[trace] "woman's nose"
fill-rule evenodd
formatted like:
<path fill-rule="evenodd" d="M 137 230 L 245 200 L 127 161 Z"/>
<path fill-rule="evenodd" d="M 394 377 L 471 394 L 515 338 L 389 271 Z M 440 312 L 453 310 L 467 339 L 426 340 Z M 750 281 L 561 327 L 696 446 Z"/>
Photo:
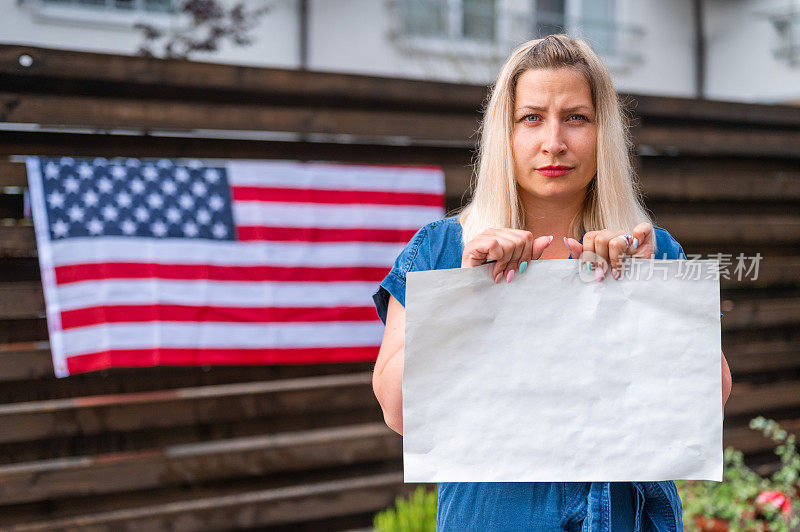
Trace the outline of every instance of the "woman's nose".
<path fill-rule="evenodd" d="M 561 128 L 557 122 L 549 126 L 546 131 L 542 146 L 543 151 L 550 153 L 563 153 L 566 149 L 566 144 L 564 141 Z"/>

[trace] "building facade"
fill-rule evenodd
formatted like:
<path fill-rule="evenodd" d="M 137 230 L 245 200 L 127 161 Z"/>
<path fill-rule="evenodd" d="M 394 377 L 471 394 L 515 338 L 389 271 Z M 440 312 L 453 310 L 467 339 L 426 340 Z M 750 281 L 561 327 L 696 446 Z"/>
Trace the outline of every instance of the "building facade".
<path fill-rule="evenodd" d="M 493 80 L 504 58 L 514 46 L 531 38 L 564 31 L 587 39 L 608 65 L 618 90 L 631 93 L 765 103 L 800 103 L 800 0 L 246 0 L 249 7 L 271 6 L 250 32 L 254 42 L 242 48 L 225 42 L 217 52 L 192 54 L 195 60 L 268 67 L 315 70 L 483 84 Z M 174 12 L 179 0 L 1 0 L 0 42 L 99 52 L 135 54 L 144 38 L 136 23 L 146 23 L 167 32 L 185 27 L 187 20 Z"/>

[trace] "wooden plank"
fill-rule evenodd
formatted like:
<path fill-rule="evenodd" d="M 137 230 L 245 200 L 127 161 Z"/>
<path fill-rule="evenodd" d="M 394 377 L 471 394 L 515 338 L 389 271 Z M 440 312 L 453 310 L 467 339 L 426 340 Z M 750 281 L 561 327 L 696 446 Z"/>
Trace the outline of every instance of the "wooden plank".
<path fill-rule="evenodd" d="M 170 92 L 192 97 L 188 89 L 203 94 L 214 93 L 219 98 L 241 96 L 242 93 L 322 100 L 380 103 L 387 105 L 416 105 L 454 108 L 477 109 L 487 96 L 487 86 L 345 74 L 251 67 L 180 60 L 167 60 L 108 54 L 50 49 L 23 45 L 8 44 L 0 46 L 0 72 L 9 77 L 27 80 L 29 86 L 34 82 L 45 86 L 44 80 L 70 80 L 73 87 L 80 87 L 79 82 L 97 82 L 131 85 L 140 93 L 144 87 L 158 86 L 163 91 L 183 89 Z M 651 117 L 744 124 L 796 126 L 800 123 L 800 110 L 792 106 L 756 104 L 620 93 L 633 114 Z M 23 54 L 29 55 L 33 61 L 29 67 L 21 66 L 18 58 Z"/>
<path fill-rule="evenodd" d="M 763 171 L 756 173 L 727 174 L 719 170 L 702 175 L 697 172 L 676 171 L 671 168 L 655 168 L 642 171 L 641 178 L 644 193 L 647 200 L 663 199 L 687 201 L 708 200 L 735 200 L 751 202 L 755 200 L 800 200 L 800 171 L 792 173 L 781 171 Z"/>
<path fill-rule="evenodd" d="M 12 319 L 36 317 L 44 317 L 43 313 L 45 306 L 42 286 L 41 282 L 31 281 L 13 283 L 0 282 L 0 319 Z"/>
<path fill-rule="evenodd" d="M 737 255 L 732 258 L 732 264 L 728 270 L 728 279 L 720 276 L 720 281 L 722 289 L 756 289 L 771 286 L 797 286 L 800 282 L 800 257 L 794 256 L 782 257 L 776 256 L 762 257 L 758 264 L 758 270 L 757 277 L 754 272 L 746 276 L 744 271 L 736 274 Z M 750 267 L 752 259 L 745 259 L 745 266 Z M 743 254 L 744 257 L 750 257 L 750 254 Z M 691 250 L 687 253 L 692 254 Z"/>
<path fill-rule="evenodd" d="M 738 344 L 724 352 L 735 380 L 741 374 L 749 374 L 778 371 L 790 371 L 800 369 L 800 341 L 788 341 L 778 340 Z"/>
<path fill-rule="evenodd" d="M 53 367 L 52 357 L 49 348 L 32 348 L 9 351 L 4 351 L 0 350 L 0 382 L 5 382 L 26 379 L 39 379 L 47 377 L 51 378 L 55 378 Z"/>
<path fill-rule="evenodd" d="M 25 441 L 82 434 L 100 434 L 106 432 L 118 432 L 255 418 L 292 412 L 328 412 L 355 409 L 372 403 L 378 408 L 373 392 L 371 372 L 257 382 L 225 384 L 188 388 L 15 403 L 0 405 L 0 442 Z"/>
<path fill-rule="evenodd" d="M 366 403 L 355 410 L 320 412 L 293 412 L 260 418 L 225 421 L 207 424 L 182 425 L 178 427 L 152 428 L 126 432 L 109 432 L 98 434 L 79 434 L 71 436 L 0 444 L 0 464 L 12 464 L 73 457 L 135 452 L 145 449 L 161 449 L 173 445 L 258 436 L 288 432 L 337 427 L 346 425 L 379 422 L 384 423 L 383 413 L 375 402 Z"/>
<path fill-rule="evenodd" d="M 35 94 L 0 93 L 0 107 L 6 109 L 4 119 L 10 122 L 77 127 L 88 127 L 106 130 L 118 128 L 177 130 L 189 132 L 196 129 L 287 132 L 304 134 L 315 133 L 334 135 L 357 135 L 365 137 L 405 137 L 409 139 L 446 141 L 469 147 L 475 143 L 470 139 L 478 126 L 478 116 L 467 114 L 447 114 L 428 111 L 421 112 L 405 109 L 394 111 L 356 109 L 296 107 L 262 104 L 221 104 L 202 102 L 126 99 L 115 97 L 58 96 Z"/>
<path fill-rule="evenodd" d="M 22 319 L 0 320 L 0 345 L 5 343 L 37 341 L 46 340 L 48 337 L 48 330 L 45 318 L 24 318 Z"/>
<path fill-rule="evenodd" d="M 472 151 L 462 146 L 428 144 L 424 145 L 382 144 L 358 142 L 351 138 L 346 143 L 320 138 L 312 142 L 306 140 L 290 141 L 261 138 L 241 132 L 214 135 L 200 131 L 182 136 L 170 135 L 113 132 L 111 133 L 46 131 L 0 130 L 0 155 L 9 156 L 31 155 L 64 156 L 144 157 L 246 159 L 287 159 L 307 161 L 334 161 L 383 164 L 390 160 L 393 164 L 469 164 Z"/>
<path fill-rule="evenodd" d="M 795 127 L 800 125 L 800 107 L 785 105 L 757 104 L 689 98 L 671 97 L 644 95 L 630 95 L 632 102 L 632 111 L 641 116 L 653 118 L 670 119 L 676 119 L 682 121 L 698 121 L 756 125 Z M 628 97 L 623 93 L 623 98 Z"/>
<path fill-rule="evenodd" d="M 0 257 L 0 277 L 5 282 L 36 281 L 40 280 L 40 267 L 37 259 L 30 257 Z"/>
<path fill-rule="evenodd" d="M 345 465 L 356 463 L 391 459 L 402 453 L 402 439 L 382 422 L 227 440 L 176 445 L 165 448 L 95 456 L 85 456 L 0 466 L 0 503 L 5 505 L 59 498 L 147 489 L 189 482 L 196 482 Z"/>
<path fill-rule="evenodd" d="M 711 124 L 689 125 L 682 122 L 668 125 L 640 125 L 630 129 L 639 153 L 652 153 L 684 156 L 689 155 L 721 156 L 725 155 L 759 157 L 763 156 L 800 158 L 800 131 L 793 130 L 763 129 L 740 127 L 733 129 L 722 129 Z"/>
<path fill-rule="evenodd" d="M 762 432 L 745 427 L 725 427 L 724 432 L 723 439 L 725 447 L 732 446 L 746 454 L 751 454 L 767 452 L 774 450 L 775 446 L 775 442 L 763 436 Z M 776 420 L 783 428 L 789 432 L 800 436 L 800 419 L 784 419 L 780 418 Z"/>
<path fill-rule="evenodd" d="M 74 375 L 66 379 L 58 379 L 53 376 L 48 342 L 33 342 L 9 343 L 0 345 L 0 368 L 10 368 L 14 361 L 35 360 L 13 369 L 11 376 L 0 373 L 0 404 L 10 402 L 15 403 L 65 398 L 151 391 L 165 389 L 191 388 L 201 386 L 258 381 L 271 381 L 337 374 L 348 374 L 372 371 L 375 361 L 305 364 L 254 365 L 172 366 L 160 366 L 133 368 L 116 368 Z M 41 364 L 46 369 L 33 379 L 17 376 L 27 364 Z"/>
<path fill-rule="evenodd" d="M 746 383 L 734 382 L 731 394 L 725 408 L 725 416 L 759 415 L 774 410 L 800 407 L 800 381 L 788 381 L 757 385 Z"/>
<path fill-rule="evenodd" d="M 693 243 L 727 243 L 746 244 L 750 243 L 773 244 L 795 244 L 800 238 L 800 215 L 738 215 L 734 217 L 723 214 L 683 214 L 664 214 L 656 218 L 656 225 L 665 229 L 686 248 Z"/>
<path fill-rule="evenodd" d="M 110 509 L 99 509 L 91 505 L 82 506 L 83 512 L 55 518 L 36 518 L 7 525 L 7 530 L 17 532 L 49 531 L 80 528 L 84 530 L 113 531 L 122 529 L 133 530 L 222 530 L 230 528 L 232 523 L 241 528 L 276 525 L 364 512 L 375 513 L 392 505 L 398 495 L 408 495 L 421 484 L 404 484 L 402 470 L 359 476 L 350 476 L 333 480 L 258 489 L 227 491 L 214 496 L 206 490 L 197 489 L 193 498 L 175 496 L 167 500 L 150 499 L 145 503 L 126 508 L 118 504 Z"/>
<path fill-rule="evenodd" d="M 27 187 L 27 175 L 25 165 L 21 163 L 9 161 L 9 160 L 0 158 L 0 190 L 4 187 Z"/>
<path fill-rule="evenodd" d="M 755 299 L 726 302 L 727 307 L 723 308 L 724 316 L 722 320 L 722 330 L 727 331 L 739 329 L 785 326 L 797 326 L 800 322 L 800 298 L 772 298 L 768 299 Z"/>
<path fill-rule="evenodd" d="M 323 72 L 241 66 L 182 60 L 169 60 L 131 56 L 62 50 L 10 44 L 0 46 L 0 73 L 27 80 L 26 86 L 45 86 L 45 80 L 72 80 L 71 87 L 81 87 L 76 82 L 112 83 L 126 86 L 129 92 L 140 94 L 148 87 L 157 87 L 161 92 L 185 98 L 213 96 L 217 99 L 242 99 L 242 94 L 258 95 L 263 98 L 335 102 L 358 104 L 381 104 L 385 106 L 412 105 L 452 109 L 477 110 L 487 94 L 487 86 Z M 27 69 L 18 63 L 21 54 L 30 55 L 34 62 Z"/>
<path fill-rule="evenodd" d="M 17 192 L 11 193 L 5 193 L 3 188 L 0 188 L 0 220 L 5 219 L 20 219 L 24 217 L 24 208 L 23 193 L 21 189 Z"/>
<path fill-rule="evenodd" d="M 36 257 L 36 243 L 32 223 L 27 221 L 16 225 L 6 226 L 0 225 L 0 256 L 9 257 Z"/>
<path fill-rule="evenodd" d="M 667 156 L 639 156 L 634 158 L 636 170 L 640 177 L 648 200 L 724 200 L 728 199 L 751 202 L 771 200 L 785 201 L 800 199 L 800 168 L 795 160 L 783 157 L 770 158 L 700 156 L 683 155 L 679 157 Z"/>

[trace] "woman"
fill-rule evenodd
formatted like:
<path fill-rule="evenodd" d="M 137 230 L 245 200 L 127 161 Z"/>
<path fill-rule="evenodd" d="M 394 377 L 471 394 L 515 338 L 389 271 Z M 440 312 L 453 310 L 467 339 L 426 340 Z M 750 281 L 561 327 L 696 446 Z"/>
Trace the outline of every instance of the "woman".
<path fill-rule="evenodd" d="M 597 282 L 618 280 L 623 256 L 686 259 L 682 248 L 665 229 L 652 225 L 638 195 L 629 153 L 631 142 L 612 82 L 604 65 L 586 43 L 560 34 L 526 43 L 513 52 L 500 72 L 484 115 L 473 198 L 458 217 L 453 216 L 427 224 L 415 234 L 373 296 L 379 314 L 386 327 L 372 382 L 388 426 L 402 435 L 402 386 L 405 310 L 405 275 L 410 271 L 478 266 L 496 260 L 491 272 L 493 282 L 510 282 L 525 270 L 528 261 L 578 257 L 595 272 Z M 438 483 L 437 527 L 441 530 L 682 530 L 682 504 L 672 481 L 658 482 L 556 482 Z M 723 406 L 730 392 L 730 373 L 722 353 Z"/>

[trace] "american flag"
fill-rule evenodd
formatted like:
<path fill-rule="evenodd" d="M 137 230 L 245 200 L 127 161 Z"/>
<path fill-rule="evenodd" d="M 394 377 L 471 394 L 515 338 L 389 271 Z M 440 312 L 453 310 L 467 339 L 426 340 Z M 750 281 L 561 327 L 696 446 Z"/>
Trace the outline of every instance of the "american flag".
<path fill-rule="evenodd" d="M 375 360 L 383 330 L 370 297 L 416 229 L 444 215 L 444 178 L 440 168 L 273 161 L 167 160 L 31 157 L 27 159 L 30 199 L 35 227 L 55 374 L 59 377 L 106 368 L 163 365 L 292 364 Z"/>

